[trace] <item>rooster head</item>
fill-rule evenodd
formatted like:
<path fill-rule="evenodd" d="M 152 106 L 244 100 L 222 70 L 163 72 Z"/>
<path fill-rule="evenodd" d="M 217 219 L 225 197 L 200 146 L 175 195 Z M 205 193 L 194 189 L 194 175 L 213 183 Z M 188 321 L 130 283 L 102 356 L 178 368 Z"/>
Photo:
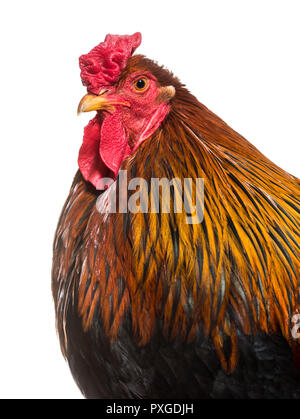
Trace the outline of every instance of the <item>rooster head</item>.
<path fill-rule="evenodd" d="M 85 128 L 83 143 L 80 149 L 78 161 L 79 167 L 85 180 L 90 182 L 98 189 L 102 189 L 102 179 L 108 177 L 115 179 L 122 163 L 126 158 L 135 152 L 141 143 L 153 134 L 164 120 L 170 109 L 170 100 L 175 96 L 176 88 L 176 81 L 167 70 L 162 71 L 163 77 L 159 77 L 161 68 L 151 61 L 140 55 L 131 56 L 141 42 L 141 33 L 136 33 L 130 36 L 107 35 L 105 40 L 85 55 L 81 56 L 79 60 L 82 82 L 87 88 L 88 92 L 81 100 L 78 107 L 78 113 L 96 111 L 96 115 Z"/>

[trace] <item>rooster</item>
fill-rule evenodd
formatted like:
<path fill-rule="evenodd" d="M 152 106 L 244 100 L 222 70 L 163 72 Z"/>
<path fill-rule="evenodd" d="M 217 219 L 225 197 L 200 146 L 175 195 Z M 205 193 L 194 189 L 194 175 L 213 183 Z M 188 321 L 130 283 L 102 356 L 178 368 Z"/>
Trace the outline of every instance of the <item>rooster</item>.
<path fill-rule="evenodd" d="M 270 161 L 245 139 L 197 100 L 171 72 L 143 56 L 133 54 L 141 42 L 140 32 L 130 36 L 107 35 L 106 39 L 79 60 L 82 81 L 88 90 L 79 105 L 78 112 L 96 111 L 96 115 L 86 127 L 78 159 L 79 167 L 60 217 L 55 237 L 52 276 L 52 288 L 55 304 L 57 328 L 63 355 L 67 360 L 76 383 L 86 398 L 300 398 L 298 320 L 299 312 L 300 246 L 300 181 Z M 186 222 L 192 211 L 191 205 L 178 212 L 172 200 L 182 192 L 175 182 L 170 188 L 170 211 L 161 210 L 165 195 L 160 187 L 158 211 L 127 211 L 119 207 L 113 210 L 113 195 L 118 204 L 127 193 L 128 202 L 137 192 L 122 186 L 119 174 L 126 173 L 127 181 L 143 178 L 137 203 L 150 202 L 150 187 L 152 179 L 200 179 L 204 181 L 203 217 L 196 222 Z"/>

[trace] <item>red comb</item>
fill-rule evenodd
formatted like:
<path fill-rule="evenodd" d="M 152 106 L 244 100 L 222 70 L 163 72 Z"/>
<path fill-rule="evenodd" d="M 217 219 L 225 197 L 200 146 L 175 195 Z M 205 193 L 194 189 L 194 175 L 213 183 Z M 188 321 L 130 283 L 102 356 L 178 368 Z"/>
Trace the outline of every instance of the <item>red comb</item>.
<path fill-rule="evenodd" d="M 83 55 L 79 58 L 79 64 L 81 71 L 81 78 L 83 83 L 89 91 L 95 94 L 99 94 L 100 90 L 104 87 L 113 85 L 118 79 L 121 72 L 125 67 L 129 58 L 134 52 L 141 42 L 141 34 L 138 32 L 130 36 L 126 35 L 122 36 L 118 35 L 107 35 L 104 41 L 94 48 L 87 54 Z"/>

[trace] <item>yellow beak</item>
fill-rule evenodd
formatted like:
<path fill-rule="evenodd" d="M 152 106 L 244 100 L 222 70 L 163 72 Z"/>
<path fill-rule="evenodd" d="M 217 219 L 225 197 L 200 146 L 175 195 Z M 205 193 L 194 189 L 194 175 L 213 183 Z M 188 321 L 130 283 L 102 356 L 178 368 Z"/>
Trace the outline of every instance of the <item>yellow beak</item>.
<path fill-rule="evenodd" d="M 100 95 L 86 94 L 81 100 L 78 106 L 77 113 L 78 115 L 84 112 L 96 111 L 101 110 L 106 110 L 115 111 L 115 106 L 118 105 L 130 107 L 130 104 L 121 98 L 114 95 L 108 95 L 102 94 Z"/>

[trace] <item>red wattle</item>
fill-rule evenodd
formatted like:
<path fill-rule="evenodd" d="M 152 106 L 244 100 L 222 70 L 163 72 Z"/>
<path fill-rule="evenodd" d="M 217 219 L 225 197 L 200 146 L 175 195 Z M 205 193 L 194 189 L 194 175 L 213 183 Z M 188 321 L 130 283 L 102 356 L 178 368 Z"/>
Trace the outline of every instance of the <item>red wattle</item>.
<path fill-rule="evenodd" d="M 99 151 L 100 156 L 105 165 L 114 173 L 116 178 L 123 160 L 131 154 L 131 149 L 128 144 L 126 134 L 122 123 L 120 117 L 119 111 L 118 110 L 111 114 L 106 116 L 103 122 L 101 129 L 101 137 Z"/>
<path fill-rule="evenodd" d="M 107 166 L 103 162 L 100 157 L 99 152 L 99 148 L 101 129 L 101 121 L 98 115 L 91 120 L 85 128 L 84 131 L 83 143 L 80 149 L 78 159 L 78 164 L 81 172 L 85 180 L 93 184 L 96 188 L 100 188 L 101 180 L 105 177 L 110 177 L 110 172 Z"/>
<path fill-rule="evenodd" d="M 84 134 L 83 143 L 80 149 L 78 159 L 78 164 L 81 172 L 85 180 L 93 184 L 97 190 L 103 189 L 103 178 L 109 178 L 116 179 L 122 161 L 132 153 L 131 149 L 128 144 L 126 136 L 118 110 L 111 115 L 107 115 L 102 123 L 100 119 L 99 115 L 92 119 L 84 129 Z"/>
<path fill-rule="evenodd" d="M 103 178 L 109 178 L 116 179 L 122 162 L 130 155 L 137 150 L 141 143 L 151 136 L 158 128 L 166 116 L 169 110 L 169 105 L 162 103 L 150 119 L 150 120 L 141 133 L 140 138 L 132 150 L 128 144 L 127 137 L 120 115 L 120 111 L 116 110 L 113 114 L 107 114 L 102 122 L 98 114 L 92 119 L 85 128 L 83 143 L 79 152 L 78 162 L 80 170 L 85 180 L 90 182 L 99 190 L 103 189 Z"/>

